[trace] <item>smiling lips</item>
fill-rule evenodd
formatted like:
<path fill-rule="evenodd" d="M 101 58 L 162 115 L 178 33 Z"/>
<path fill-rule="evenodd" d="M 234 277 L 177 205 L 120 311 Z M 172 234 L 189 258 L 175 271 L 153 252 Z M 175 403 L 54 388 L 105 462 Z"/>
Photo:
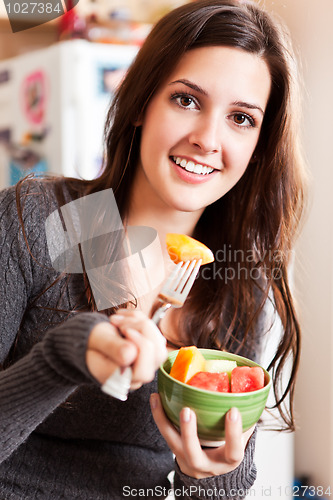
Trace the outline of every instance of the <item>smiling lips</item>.
<path fill-rule="evenodd" d="M 176 165 L 178 165 L 185 170 L 191 173 L 202 175 L 208 175 L 212 173 L 215 169 L 211 167 L 205 166 L 201 164 L 194 163 L 193 161 L 183 158 L 175 156 L 170 157 Z"/>

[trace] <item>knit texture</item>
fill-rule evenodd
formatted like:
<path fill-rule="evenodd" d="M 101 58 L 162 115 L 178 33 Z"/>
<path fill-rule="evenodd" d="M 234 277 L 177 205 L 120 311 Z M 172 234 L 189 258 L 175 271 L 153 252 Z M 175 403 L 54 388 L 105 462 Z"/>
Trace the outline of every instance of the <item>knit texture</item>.
<path fill-rule="evenodd" d="M 90 375 L 85 362 L 86 345 L 91 329 L 100 322 L 108 320 L 102 313 L 77 312 L 77 305 L 84 305 L 82 276 L 64 277 L 42 294 L 58 276 L 49 259 L 45 233 L 45 218 L 58 207 L 53 182 L 33 181 L 25 184 L 21 196 L 25 232 L 30 252 L 19 224 L 15 188 L 10 188 L 0 192 L 0 363 L 4 363 L 8 356 L 11 361 L 0 372 L 0 500 L 107 500 L 131 498 L 134 489 L 146 498 L 165 498 L 170 486 L 167 476 L 175 468 L 175 486 L 183 489 L 176 498 L 189 498 L 188 491 L 192 485 L 190 498 L 203 498 L 203 490 L 217 491 L 208 499 L 243 498 L 230 490 L 244 491 L 254 483 L 256 473 L 253 457 L 255 434 L 249 441 L 242 464 L 235 470 L 225 475 L 197 481 L 183 474 L 174 463 L 172 454 L 157 428 L 150 412 L 149 395 L 157 390 L 156 380 L 131 393 L 125 403 L 103 394 L 99 383 Z M 65 183 L 61 180 L 66 202 L 72 201 Z"/>

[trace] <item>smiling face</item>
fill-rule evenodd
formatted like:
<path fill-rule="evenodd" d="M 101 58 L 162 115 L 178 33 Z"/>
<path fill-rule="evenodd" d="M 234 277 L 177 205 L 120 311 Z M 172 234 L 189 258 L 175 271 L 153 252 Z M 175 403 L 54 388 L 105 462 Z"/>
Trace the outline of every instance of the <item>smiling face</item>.
<path fill-rule="evenodd" d="M 263 59 L 242 50 L 228 47 L 215 46 L 193 49 L 185 54 L 166 81 L 153 96 L 146 109 L 141 123 L 142 129 L 140 157 L 134 189 L 140 189 L 141 196 L 149 200 L 153 205 L 186 212 L 201 212 L 206 207 L 227 193 L 238 181 L 244 173 L 256 147 L 270 91 L 271 79 L 268 67 Z"/>

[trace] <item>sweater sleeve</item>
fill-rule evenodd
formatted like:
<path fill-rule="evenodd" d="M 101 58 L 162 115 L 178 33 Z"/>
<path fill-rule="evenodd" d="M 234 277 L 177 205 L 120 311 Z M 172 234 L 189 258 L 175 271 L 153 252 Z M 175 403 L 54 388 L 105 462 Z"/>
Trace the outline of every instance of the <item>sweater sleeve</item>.
<path fill-rule="evenodd" d="M 196 479 L 183 474 L 176 463 L 175 468 L 174 489 L 176 498 L 192 500 L 200 499 L 209 500 L 240 500 L 246 498 L 249 490 L 255 482 L 257 471 L 254 461 L 255 442 L 257 429 L 255 429 L 246 447 L 243 460 L 239 466 L 229 473 L 218 476 L 209 477 L 204 479 Z"/>
<path fill-rule="evenodd" d="M 43 336 L 37 331 L 31 332 L 34 338 L 42 338 L 30 349 L 26 349 L 27 354 L 21 356 L 7 368 L 0 370 L 0 462 L 6 459 L 58 405 L 65 401 L 68 397 L 80 384 L 96 382 L 89 373 L 85 361 L 86 344 L 92 328 L 98 323 L 108 319 L 100 313 L 82 313 L 72 317 L 67 321 L 47 331 Z M 44 283 L 40 276 L 47 265 L 38 266 L 30 253 L 42 257 L 45 252 L 45 239 L 42 234 L 45 215 L 41 211 L 41 204 L 35 196 L 27 199 L 24 211 L 24 223 L 31 253 L 22 237 L 16 206 L 15 190 L 10 189 L 0 193 L 0 363 L 3 363 L 15 341 L 29 301 Z M 28 340 L 20 337 L 20 341 L 24 342 Z"/>
<path fill-rule="evenodd" d="M 0 373 L 0 462 L 6 459 L 34 430 L 41 423 L 77 388 L 79 384 L 96 382 L 87 369 L 85 362 L 86 343 L 90 332 L 94 325 L 102 321 L 107 321 L 106 317 L 98 313 L 82 313 L 70 319 L 65 323 L 48 331 L 44 338 L 33 347 L 29 353 L 11 366 Z"/>

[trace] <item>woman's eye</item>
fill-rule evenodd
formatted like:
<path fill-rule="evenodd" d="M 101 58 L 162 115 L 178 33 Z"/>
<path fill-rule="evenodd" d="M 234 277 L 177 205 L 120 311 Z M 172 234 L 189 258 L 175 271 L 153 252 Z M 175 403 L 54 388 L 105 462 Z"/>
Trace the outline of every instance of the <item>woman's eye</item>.
<path fill-rule="evenodd" d="M 234 123 L 238 126 L 243 127 L 254 127 L 255 125 L 254 119 L 250 116 L 246 114 L 242 113 L 235 113 L 233 116 Z"/>
<path fill-rule="evenodd" d="M 190 107 L 193 102 L 193 99 L 187 96 L 183 96 L 179 97 L 179 103 L 184 107 Z"/>
<path fill-rule="evenodd" d="M 177 104 L 179 106 L 182 108 L 187 109 L 197 109 L 198 107 L 197 103 L 196 102 L 192 96 L 185 94 L 176 94 L 172 95 L 172 100 L 174 100 Z"/>

